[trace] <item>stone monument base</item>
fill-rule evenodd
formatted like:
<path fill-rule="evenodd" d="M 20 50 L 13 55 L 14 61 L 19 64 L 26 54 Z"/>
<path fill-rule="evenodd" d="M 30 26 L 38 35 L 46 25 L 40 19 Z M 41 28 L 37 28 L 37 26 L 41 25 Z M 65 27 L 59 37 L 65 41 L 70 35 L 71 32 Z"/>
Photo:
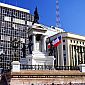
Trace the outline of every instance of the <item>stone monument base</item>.
<path fill-rule="evenodd" d="M 12 72 L 20 72 L 20 62 L 18 61 L 13 61 L 12 64 Z"/>
<path fill-rule="evenodd" d="M 79 65 L 80 71 L 81 72 L 85 72 L 85 64 L 81 64 Z"/>

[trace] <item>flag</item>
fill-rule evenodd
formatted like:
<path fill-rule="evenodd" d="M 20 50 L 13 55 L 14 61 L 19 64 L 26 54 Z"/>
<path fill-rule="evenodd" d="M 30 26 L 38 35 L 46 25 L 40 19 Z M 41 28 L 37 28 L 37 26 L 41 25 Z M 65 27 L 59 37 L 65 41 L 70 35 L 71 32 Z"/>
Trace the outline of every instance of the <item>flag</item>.
<path fill-rule="evenodd" d="M 51 46 L 49 42 L 48 44 L 48 48 L 51 48 Z"/>
<path fill-rule="evenodd" d="M 54 40 L 52 42 L 53 46 L 56 47 L 61 43 L 61 36 L 58 37 Z"/>

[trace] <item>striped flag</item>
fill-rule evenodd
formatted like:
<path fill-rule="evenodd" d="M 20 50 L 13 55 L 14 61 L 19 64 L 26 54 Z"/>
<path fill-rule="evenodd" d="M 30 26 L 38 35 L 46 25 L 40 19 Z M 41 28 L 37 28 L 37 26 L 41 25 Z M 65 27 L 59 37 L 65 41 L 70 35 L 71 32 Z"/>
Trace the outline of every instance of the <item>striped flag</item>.
<path fill-rule="evenodd" d="M 57 37 L 54 41 L 53 39 L 52 44 L 55 48 L 56 47 L 61 43 L 61 36 Z M 48 48 L 51 48 L 51 46 L 49 42 L 48 44 Z"/>
<path fill-rule="evenodd" d="M 58 37 L 54 40 L 52 42 L 53 46 L 56 47 L 61 43 L 61 36 Z"/>

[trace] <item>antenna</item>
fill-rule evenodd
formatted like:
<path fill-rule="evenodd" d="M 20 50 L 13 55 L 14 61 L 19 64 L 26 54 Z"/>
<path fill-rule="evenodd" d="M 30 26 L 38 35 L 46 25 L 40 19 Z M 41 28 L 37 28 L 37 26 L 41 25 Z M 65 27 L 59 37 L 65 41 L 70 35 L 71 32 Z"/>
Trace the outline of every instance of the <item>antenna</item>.
<path fill-rule="evenodd" d="M 59 0 L 56 0 L 56 27 L 60 27 L 60 21 L 59 8 Z"/>

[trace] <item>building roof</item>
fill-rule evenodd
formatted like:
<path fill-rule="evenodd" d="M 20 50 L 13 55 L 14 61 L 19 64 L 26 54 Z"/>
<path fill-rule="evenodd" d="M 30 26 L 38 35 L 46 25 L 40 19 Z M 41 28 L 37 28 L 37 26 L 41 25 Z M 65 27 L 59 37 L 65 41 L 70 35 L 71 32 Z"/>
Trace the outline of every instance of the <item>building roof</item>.
<path fill-rule="evenodd" d="M 64 38 L 70 38 L 82 40 L 85 40 L 85 36 L 81 36 L 81 35 L 68 32 L 60 32 L 62 33 L 58 33 L 50 37 L 53 39 L 55 39 L 55 37 L 60 35 Z"/>
<path fill-rule="evenodd" d="M 0 6 L 5 7 L 12 9 L 13 9 L 24 12 L 30 13 L 30 11 L 26 9 L 14 6 L 8 4 L 2 3 L 0 3 Z"/>

